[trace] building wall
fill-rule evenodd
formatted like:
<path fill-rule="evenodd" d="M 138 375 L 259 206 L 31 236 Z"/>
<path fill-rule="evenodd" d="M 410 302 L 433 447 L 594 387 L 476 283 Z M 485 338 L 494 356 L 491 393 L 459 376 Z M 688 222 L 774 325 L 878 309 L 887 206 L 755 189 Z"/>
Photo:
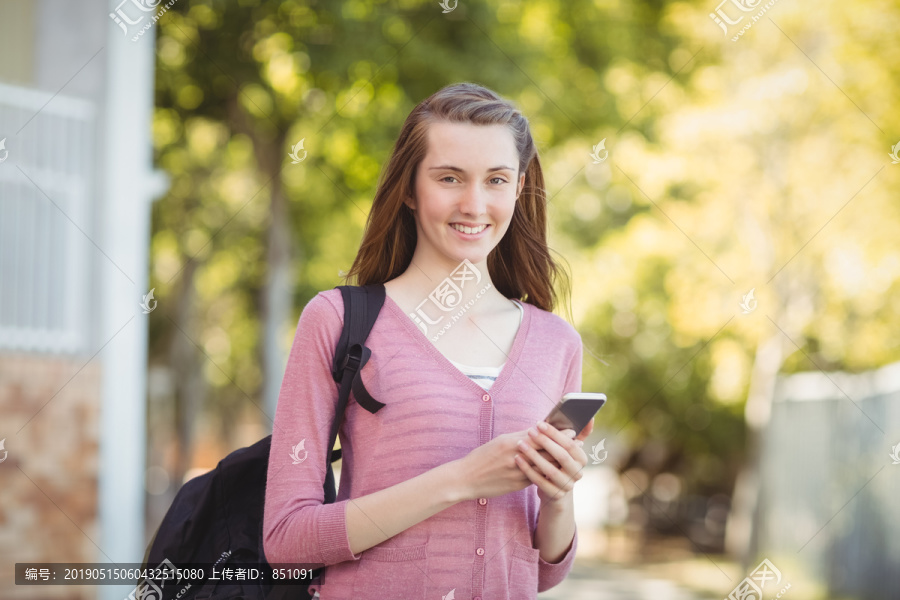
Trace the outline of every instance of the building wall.
<path fill-rule="evenodd" d="M 809 372 L 780 377 L 776 388 L 771 421 L 763 439 L 762 486 L 760 502 L 760 552 L 778 567 L 787 581 L 803 574 L 827 586 L 827 598 L 864 598 L 868 600 L 896 600 L 900 586 L 900 466 L 891 459 L 892 448 L 900 443 L 900 362 L 861 374 Z"/>
<path fill-rule="evenodd" d="M 97 505 L 99 442 L 98 436 L 100 380 L 100 365 L 88 356 L 64 357 L 10 353 L 0 353 L 0 439 L 5 439 L 6 458 L 0 465 L 0 566 L 0 587 L 3 599 L 26 598 L 95 598 L 95 589 L 87 586 L 45 586 L 30 588 L 15 585 L 12 567 L 16 562 L 95 562 L 101 554 L 96 545 L 99 528 Z"/>
<path fill-rule="evenodd" d="M 35 3 L 28 1 L 9 1 L 3 3 L 0 13 L 0 58 L 0 81 L 19 84 L 33 84 L 34 75 Z M 0 132 L 0 139 L 5 134 L 10 132 Z M 15 60 L 8 59 L 15 56 Z"/>
<path fill-rule="evenodd" d="M 9 566 L 17 562 L 139 562 L 144 553 L 146 410 L 146 317 L 138 306 L 147 287 L 149 212 L 151 201 L 164 191 L 164 179 L 152 170 L 151 119 L 156 30 L 132 43 L 109 17 L 121 0 L 5 0 L 0 3 L 0 138 L 8 152 L 0 166 L 0 440 L 4 439 L 8 457 L 0 465 L 0 566 L 0 598 L 90 598 L 120 600 L 128 595 L 131 586 L 45 586 L 29 589 L 14 586 Z"/>

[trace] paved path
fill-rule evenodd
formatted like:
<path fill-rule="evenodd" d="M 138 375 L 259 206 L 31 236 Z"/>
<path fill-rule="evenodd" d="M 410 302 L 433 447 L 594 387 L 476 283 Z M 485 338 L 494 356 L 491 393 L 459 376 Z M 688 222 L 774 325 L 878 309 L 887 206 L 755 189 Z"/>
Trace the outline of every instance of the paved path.
<path fill-rule="evenodd" d="M 615 567 L 587 567 L 576 563 L 567 579 L 552 589 L 538 595 L 539 600 L 713 600 L 712 597 L 699 596 L 678 586 L 671 581 L 649 578 L 644 574 L 637 571 Z"/>

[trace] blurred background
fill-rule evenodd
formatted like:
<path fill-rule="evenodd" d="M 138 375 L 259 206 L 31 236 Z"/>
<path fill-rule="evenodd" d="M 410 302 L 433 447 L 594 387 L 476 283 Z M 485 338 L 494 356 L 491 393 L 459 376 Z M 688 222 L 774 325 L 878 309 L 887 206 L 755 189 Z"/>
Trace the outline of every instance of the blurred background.
<path fill-rule="evenodd" d="M 124 598 L 127 587 L 14 586 L 15 562 L 137 562 L 181 485 L 268 434 L 299 314 L 315 293 L 340 285 L 355 256 L 379 176 L 406 116 L 417 103 L 447 84 L 472 80 L 517 103 L 532 124 L 548 187 L 550 244 L 573 274 L 571 304 L 555 310 L 575 326 L 584 342 L 583 389 L 609 396 L 584 447 L 591 457 L 576 488 L 579 552 L 571 576 L 541 599 L 879 599 L 900 598 L 900 385 L 900 203 L 900 5 L 896 1 L 770 0 L 588 0 L 343 2 L 251 0 L 3 0 L 0 13 L 0 592 L 3 598 Z"/>

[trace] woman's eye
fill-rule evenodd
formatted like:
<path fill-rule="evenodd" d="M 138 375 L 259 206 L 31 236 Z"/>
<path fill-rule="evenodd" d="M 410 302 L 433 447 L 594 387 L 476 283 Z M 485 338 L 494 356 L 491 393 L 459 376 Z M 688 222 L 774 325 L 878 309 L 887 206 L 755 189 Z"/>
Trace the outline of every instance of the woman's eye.
<path fill-rule="evenodd" d="M 501 184 L 503 183 L 507 183 L 506 180 L 501 177 L 495 177 L 490 179 L 490 181 L 496 181 Z M 449 176 L 446 176 L 442 177 L 440 181 L 445 182 L 449 179 L 457 180 L 455 176 L 447 175 Z"/>

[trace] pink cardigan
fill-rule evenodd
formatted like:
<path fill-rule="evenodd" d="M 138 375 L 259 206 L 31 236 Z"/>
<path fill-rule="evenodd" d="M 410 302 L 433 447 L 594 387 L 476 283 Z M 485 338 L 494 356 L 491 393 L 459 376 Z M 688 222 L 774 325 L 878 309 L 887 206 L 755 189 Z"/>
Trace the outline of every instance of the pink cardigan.
<path fill-rule="evenodd" d="M 267 476 L 264 519 L 264 551 L 269 563 L 306 563 L 327 568 L 314 588 L 323 600 L 396 599 L 442 599 L 452 591 L 454 600 L 528 600 L 561 582 L 571 570 L 577 546 L 577 531 L 567 553 L 559 563 L 545 563 L 532 543 L 540 506 L 535 485 L 501 496 L 461 502 L 354 556 L 350 551 L 344 511 L 350 498 L 364 496 L 407 480 L 447 462 L 458 459 L 500 434 L 523 430 L 543 419 L 566 392 L 581 391 L 582 348 L 579 333 L 561 317 L 524 303 L 524 315 L 506 364 L 488 392 L 452 365 L 391 298 L 387 297 L 366 344 L 373 354 L 360 374 L 371 396 L 387 405 L 372 415 L 351 398 L 339 434 L 343 454 L 341 482 L 335 503 L 323 504 L 325 453 L 339 390 L 329 371 L 344 319 L 340 289 L 320 292 L 306 305 L 300 317 L 277 404 Z"/>

